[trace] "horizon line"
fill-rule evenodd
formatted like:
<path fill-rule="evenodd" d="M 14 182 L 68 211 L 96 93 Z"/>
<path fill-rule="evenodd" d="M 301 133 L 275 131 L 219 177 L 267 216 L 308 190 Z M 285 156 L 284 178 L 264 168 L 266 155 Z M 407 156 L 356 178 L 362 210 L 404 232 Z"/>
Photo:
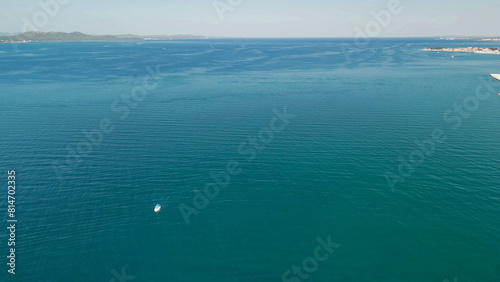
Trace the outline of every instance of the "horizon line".
<path fill-rule="evenodd" d="M 25 31 L 23 32 L 0 32 L 0 33 L 11 34 L 16 34 L 14 35 L 4 35 L 7 36 L 13 36 L 29 32 L 35 32 L 48 33 L 52 32 L 61 33 L 82 33 L 87 35 L 98 36 L 121 36 L 125 35 L 142 36 L 174 36 L 183 35 L 198 36 L 209 37 L 209 39 L 262 39 L 266 38 L 273 39 L 281 39 L 279 38 L 288 39 L 298 39 L 305 38 L 316 39 L 325 38 L 325 39 L 332 38 L 332 39 L 337 38 L 341 39 L 348 38 L 363 38 L 365 37 L 347 36 L 279 36 L 227 36 L 207 35 L 203 35 L 191 33 L 184 33 L 162 34 L 141 34 L 127 33 L 113 34 L 91 33 L 86 33 L 79 31 L 66 32 L 62 31 Z M 388 39 L 393 38 L 500 38 L 500 36 L 472 35 L 427 35 L 425 36 L 368 36 L 367 38 L 373 39 L 380 38 L 384 38 Z"/>

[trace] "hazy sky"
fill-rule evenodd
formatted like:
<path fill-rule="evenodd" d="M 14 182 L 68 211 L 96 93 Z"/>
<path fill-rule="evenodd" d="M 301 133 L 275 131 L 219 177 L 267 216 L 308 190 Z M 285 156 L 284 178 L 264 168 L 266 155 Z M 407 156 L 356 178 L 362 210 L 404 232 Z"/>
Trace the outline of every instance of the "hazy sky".
<path fill-rule="evenodd" d="M 452 35 L 463 36 L 500 36 L 500 31 L 496 24 L 500 10 L 499 2 L 491 0 L 399 0 L 402 11 L 391 15 L 391 21 L 374 24 L 374 13 L 387 9 L 389 3 L 396 0 L 220 0 L 71 0 L 0 0 L 0 32 L 20 32 L 29 25 L 41 31 L 61 31 L 66 32 L 79 31 L 92 34 L 195 34 L 213 36 L 248 37 L 356 37 L 356 28 L 363 30 L 367 27 L 372 28 L 373 36 L 394 36 L 399 37 Z M 59 8 L 53 7 L 46 13 L 39 3 L 55 3 L 59 1 Z"/>

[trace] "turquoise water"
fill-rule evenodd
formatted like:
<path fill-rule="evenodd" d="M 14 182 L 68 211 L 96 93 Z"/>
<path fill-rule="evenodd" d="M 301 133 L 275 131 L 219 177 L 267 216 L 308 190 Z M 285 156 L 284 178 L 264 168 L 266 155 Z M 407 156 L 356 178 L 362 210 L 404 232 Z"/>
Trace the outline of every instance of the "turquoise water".
<path fill-rule="evenodd" d="M 500 56 L 420 51 L 427 46 L 500 46 L 496 43 L 448 42 L 412 38 L 373 40 L 363 47 L 355 46 L 352 39 L 258 39 L 140 42 L 33 43 L 20 45 L 17 54 L 9 44 L 0 44 L 0 135 L 0 171 L 5 179 L 1 207 L 7 221 L 7 170 L 16 169 L 16 275 L 1 273 L 9 281 L 118 281 L 123 269 L 127 281 L 435 281 L 500 281 L 500 132 L 497 125 L 500 120 L 500 84 L 488 76 L 500 72 Z M 221 175 L 228 164 L 237 164 L 239 170 L 209 203 L 201 201 L 187 223 L 179 207 L 194 207 L 193 197 L 212 181 L 211 174 Z M 435 129 L 447 134 L 412 172 L 399 174 L 400 157 L 407 159 L 418 148 L 415 142 L 431 139 Z M 325 261 L 306 259 L 314 256 L 319 238 L 338 244 Z M 285 109 L 292 117 L 286 122 L 277 120 L 278 131 L 270 133 L 270 121 Z M 0 251 L 6 263 L 8 231 L 4 222 Z M 405 179 L 391 188 L 386 179 L 387 172 Z M 473 98 L 481 84 L 489 85 L 481 91 L 485 99 Z M 454 112 L 456 106 L 465 103 L 465 113 Z M 164 206 L 159 214 L 152 211 L 158 202 Z M 293 264 L 302 267 L 302 274 L 293 273 Z M 144 78 L 149 78 L 146 92 L 137 92 L 145 86 Z M 94 132 L 92 144 L 84 132 Z M 134 90 L 140 99 L 129 98 Z"/>

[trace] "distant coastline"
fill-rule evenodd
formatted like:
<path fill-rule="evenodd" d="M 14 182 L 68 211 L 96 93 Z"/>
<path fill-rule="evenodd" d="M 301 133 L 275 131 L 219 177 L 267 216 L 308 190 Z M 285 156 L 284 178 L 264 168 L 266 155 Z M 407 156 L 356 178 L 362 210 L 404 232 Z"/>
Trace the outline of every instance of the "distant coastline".
<path fill-rule="evenodd" d="M 466 52 L 480 54 L 500 54 L 500 49 L 496 47 L 484 48 L 474 47 L 458 48 L 438 47 L 428 47 L 430 48 L 425 48 L 424 51 L 433 51 L 454 52 Z"/>
<path fill-rule="evenodd" d="M 439 40 L 448 40 L 465 41 L 500 41 L 500 38 L 498 37 L 443 37 L 438 39 Z"/>
<path fill-rule="evenodd" d="M 193 39 L 209 39 L 205 36 L 191 35 L 150 35 L 146 36 L 130 35 L 89 35 L 79 32 L 66 33 L 62 32 L 36 32 L 30 31 L 21 34 L 6 36 L 0 36 L 0 43 L 16 43 L 39 42 L 64 42 L 71 41 L 75 42 L 92 41 L 136 41 L 159 40 L 170 40 Z"/>

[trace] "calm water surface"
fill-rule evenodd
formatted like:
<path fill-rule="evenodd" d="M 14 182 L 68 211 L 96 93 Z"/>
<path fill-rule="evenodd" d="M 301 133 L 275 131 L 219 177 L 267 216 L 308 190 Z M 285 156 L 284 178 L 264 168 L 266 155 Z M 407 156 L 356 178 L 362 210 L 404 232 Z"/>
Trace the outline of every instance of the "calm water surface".
<path fill-rule="evenodd" d="M 0 171 L 4 180 L 0 209 L 7 211 L 7 170 L 16 169 L 17 182 L 16 277 L 7 273 L 6 263 L 8 230 L 3 227 L 1 249 L 4 265 L 2 276 L 13 281 L 111 281 L 123 272 L 135 281 L 292 281 L 399 281 L 486 281 L 500 281 L 500 107 L 500 84 L 489 77 L 489 73 L 500 73 L 500 56 L 421 51 L 425 47 L 445 44 L 431 39 L 395 39 L 373 40 L 361 49 L 350 39 L 247 40 L 242 39 L 142 42 L 33 43 L 20 45 L 18 53 L 8 44 L 0 44 Z M 229 165 L 237 163 L 241 173 L 233 175 L 208 205 L 201 201 L 187 223 L 178 207 L 194 207 L 192 198 Z M 314 264 L 313 257 L 319 238 L 339 244 L 326 260 Z M 416 166 L 403 171 L 404 177 L 392 190 L 384 174 L 398 175 L 401 159 L 409 160 L 411 153 Z M 278 111 L 285 110 L 294 117 L 270 137 L 266 130 Z M 429 146 L 423 160 L 416 144 L 432 138 L 434 129 L 446 135 L 446 140 Z M 499 43 L 446 42 L 447 46 L 493 46 Z M 483 82 L 491 88 L 481 88 L 485 99 L 472 99 Z M 304 274 L 293 274 L 293 267 L 306 261 Z M 156 203 L 164 205 L 159 214 L 152 212 Z M 138 89 L 153 75 L 145 92 Z M 265 143 L 259 142 L 259 132 L 266 132 Z M 138 102 L 131 98 L 131 91 L 140 98 Z"/>

